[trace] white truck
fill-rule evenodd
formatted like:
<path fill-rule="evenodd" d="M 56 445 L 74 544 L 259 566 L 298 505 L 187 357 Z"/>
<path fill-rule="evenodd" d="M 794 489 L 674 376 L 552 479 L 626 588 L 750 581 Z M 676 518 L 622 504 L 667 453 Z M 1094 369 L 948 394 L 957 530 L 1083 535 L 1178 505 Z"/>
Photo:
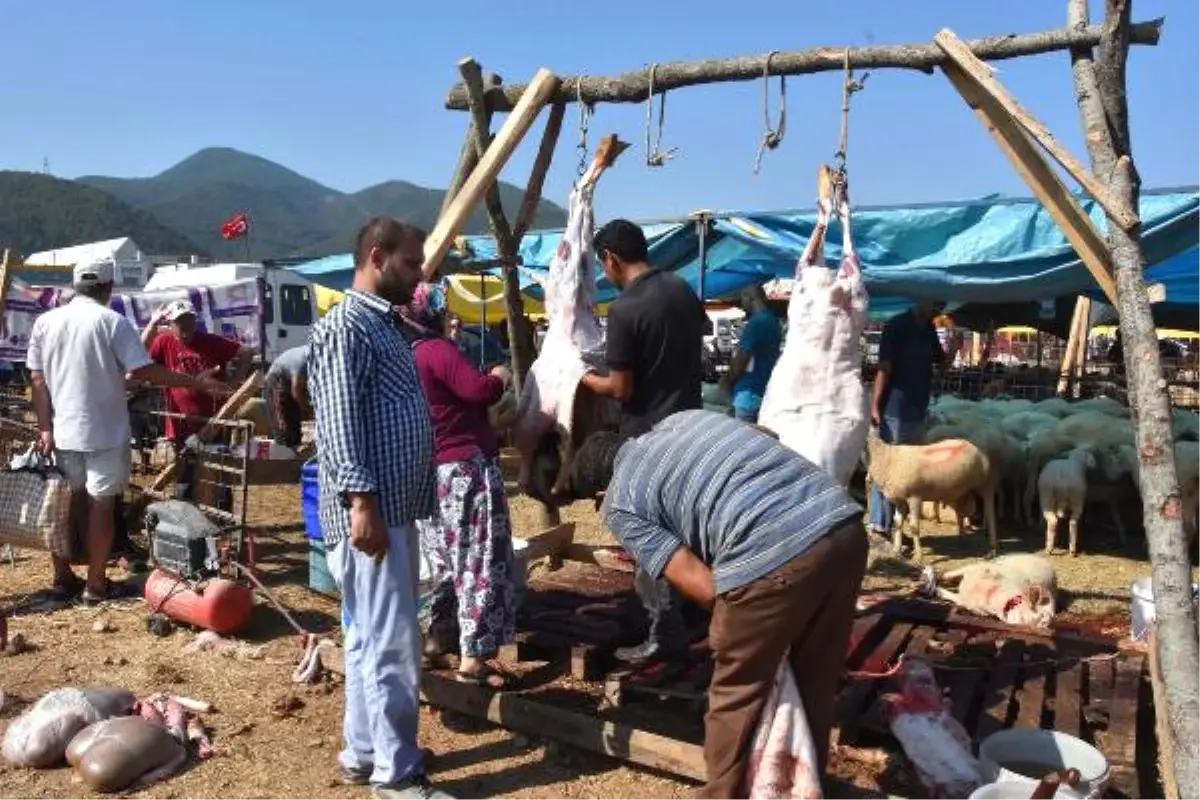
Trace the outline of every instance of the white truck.
<path fill-rule="evenodd" d="M 285 350 L 308 342 L 311 328 L 318 316 L 316 296 L 312 281 L 304 276 L 282 267 L 253 263 L 224 263 L 208 265 L 181 264 L 159 266 L 142 290 L 146 292 L 168 289 L 209 287 L 252 279 L 259 279 L 263 301 L 262 339 L 264 343 L 263 362 L 270 363 Z"/>

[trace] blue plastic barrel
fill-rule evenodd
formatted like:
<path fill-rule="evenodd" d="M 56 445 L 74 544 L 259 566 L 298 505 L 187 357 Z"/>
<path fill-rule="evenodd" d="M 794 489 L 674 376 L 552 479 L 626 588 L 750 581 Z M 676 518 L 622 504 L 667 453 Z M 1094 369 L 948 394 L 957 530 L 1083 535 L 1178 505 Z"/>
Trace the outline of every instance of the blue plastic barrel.
<path fill-rule="evenodd" d="M 318 513 L 319 506 L 318 461 L 314 458 L 303 465 L 301 472 L 302 500 L 302 510 L 306 535 L 309 540 L 322 540 L 323 536 Z"/>

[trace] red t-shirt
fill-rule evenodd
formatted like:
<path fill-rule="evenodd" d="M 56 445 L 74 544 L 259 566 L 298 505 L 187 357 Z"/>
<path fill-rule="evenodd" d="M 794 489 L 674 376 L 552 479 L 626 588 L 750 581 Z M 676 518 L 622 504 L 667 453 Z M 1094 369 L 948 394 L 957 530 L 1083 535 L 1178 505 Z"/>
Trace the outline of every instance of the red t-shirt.
<path fill-rule="evenodd" d="M 156 336 L 148 352 L 154 361 L 173 371 L 195 376 L 215 367 L 223 368 L 240 352 L 240 345 L 235 341 L 213 334 L 197 331 L 189 342 L 184 342 L 171 331 L 163 331 Z M 169 388 L 165 390 L 168 412 L 203 418 L 210 418 L 217 410 L 216 400 L 205 392 L 183 388 Z M 201 429 L 204 423 L 167 417 L 165 429 L 167 438 L 178 444 Z"/>

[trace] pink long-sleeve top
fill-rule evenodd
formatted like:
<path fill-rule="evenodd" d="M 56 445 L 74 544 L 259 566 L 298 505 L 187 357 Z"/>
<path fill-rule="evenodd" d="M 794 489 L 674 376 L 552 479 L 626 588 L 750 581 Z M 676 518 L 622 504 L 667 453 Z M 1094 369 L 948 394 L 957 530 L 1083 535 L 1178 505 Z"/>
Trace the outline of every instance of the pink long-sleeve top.
<path fill-rule="evenodd" d="M 488 420 L 488 407 L 500 399 L 504 391 L 504 383 L 499 377 L 483 374 L 462 354 L 454 343 L 445 338 L 429 338 L 416 343 L 414 351 L 419 377 L 429 405 L 435 436 L 436 463 L 441 464 L 468 460 L 475 456 L 496 457 L 500 446 Z"/>

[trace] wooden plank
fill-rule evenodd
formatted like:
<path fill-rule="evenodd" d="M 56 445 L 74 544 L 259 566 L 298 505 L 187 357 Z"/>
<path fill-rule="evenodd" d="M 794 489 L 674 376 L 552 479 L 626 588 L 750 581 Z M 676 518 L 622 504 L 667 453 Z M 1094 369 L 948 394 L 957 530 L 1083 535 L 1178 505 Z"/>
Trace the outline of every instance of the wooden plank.
<path fill-rule="evenodd" d="M 982 706 L 974 737 L 976 742 L 981 741 L 991 734 L 1008 726 L 1008 714 L 1014 690 L 1014 685 L 1022 655 L 1025 648 L 1025 643 L 1015 639 L 1007 639 L 1001 647 L 996 666 L 990 672 L 983 690 Z M 955 697 L 956 704 L 960 698 Z"/>
<path fill-rule="evenodd" d="M 422 677 L 422 693 L 428 704 L 487 720 L 508 729 L 533 735 L 550 737 L 570 745 L 698 781 L 705 780 L 705 767 L 702 747 L 620 724 L 550 706 L 516 693 L 498 692 L 487 687 L 462 684 L 426 671 Z"/>
<path fill-rule="evenodd" d="M 524 235 L 534 226 L 543 191 L 544 184 L 559 138 L 567 104 L 557 101 L 551 108 L 538 149 L 514 227 L 514 239 L 519 244 Z"/>
<path fill-rule="evenodd" d="M 1115 680 L 1109 709 L 1108 744 L 1105 754 L 1111 764 L 1127 767 L 1136 767 L 1136 747 L 1137 719 L 1144 658 L 1139 655 L 1117 659 L 1115 665 Z"/>
<path fill-rule="evenodd" d="M 1088 678 L 1088 698 L 1084 712 L 1085 721 L 1093 727 L 1101 723 L 1106 727 L 1108 723 L 1114 675 L 1114 662 L 1110 659 L 1088 661 L 1086 669 Z"/>
<path fill-rule="evenodd" d="M 934 38 L 935 42 L 975 85 L 978 90 L 984 93 L 1016 123 L 1038 142 L 1104 209 L 1124 230 L 1131 231 L 1141 223 L 1137 213 L 1112 195 L 1104 184 L 1093 175 L 1090 169 L 1077 159 L 1057 141 L 1049 129 L 1018 102 L 1014 96 L 997 80 L 991 67 L 975 56 L 968 45 L 949 29 L 942 29 Z"/>
<path fill-rule="evenodd" d="M 472 211 L 496 179 L 548 100 L 559 87 L 559 79 L 547 69 L 539 69 L 518 103 L 450 205 L 441 216 L 425 242 L 424 249 L 425 262 L 423 268 L 425 278 L 430 279 L 436 274 L 455 237 L 460 231 Z"/>
<path fill-rule="evenodd" d="M 1083 665 L 1081 661 L 1072 661 L 1064 665 L 1060 665 L 1056 676 L 1054 698 L 1054 729 L 1078 738 L 1080 734 L 1080 706 L 1083 672 Z"/>
<path fill-rule="evenodd" d="M 1075 198 L 1004 109 L 980 91 L 957 65 L 948 62 L 942 65 L 943 72 L 971 108 L 1011 162 L 1016 170 L 1057 223 L 1112 305 L 1118 304 L 1110 254 L 1102 237 Z"/>
<path fill-rule="evenodd" d="M 1040 729 L 1045 703 L 1045 689 L 1048 667 L 1044 666 L 1030 668 L 1026 670 L 1021 687 L 1017 692 L 1018 713 L 1013 727 Z"/>
<path fill-rule="evenodd" d="M 1157 625 L 1151 625 L 1147 649 L 1148 657 L 1147 669 L 1152 691 L 1151 698 L 1155 715 L 1155 735 L 1158 746 L 1158 756 L 1157 761 L 1165 797 L 1170 798 L 1179 798 L 1180 794 L 1174 768 L 1174 753 L 1175 745 L 1166 710 L 1167 706 L 1166 691 L 1161 672 L 1160 661 L 1158 657 Z"/>

